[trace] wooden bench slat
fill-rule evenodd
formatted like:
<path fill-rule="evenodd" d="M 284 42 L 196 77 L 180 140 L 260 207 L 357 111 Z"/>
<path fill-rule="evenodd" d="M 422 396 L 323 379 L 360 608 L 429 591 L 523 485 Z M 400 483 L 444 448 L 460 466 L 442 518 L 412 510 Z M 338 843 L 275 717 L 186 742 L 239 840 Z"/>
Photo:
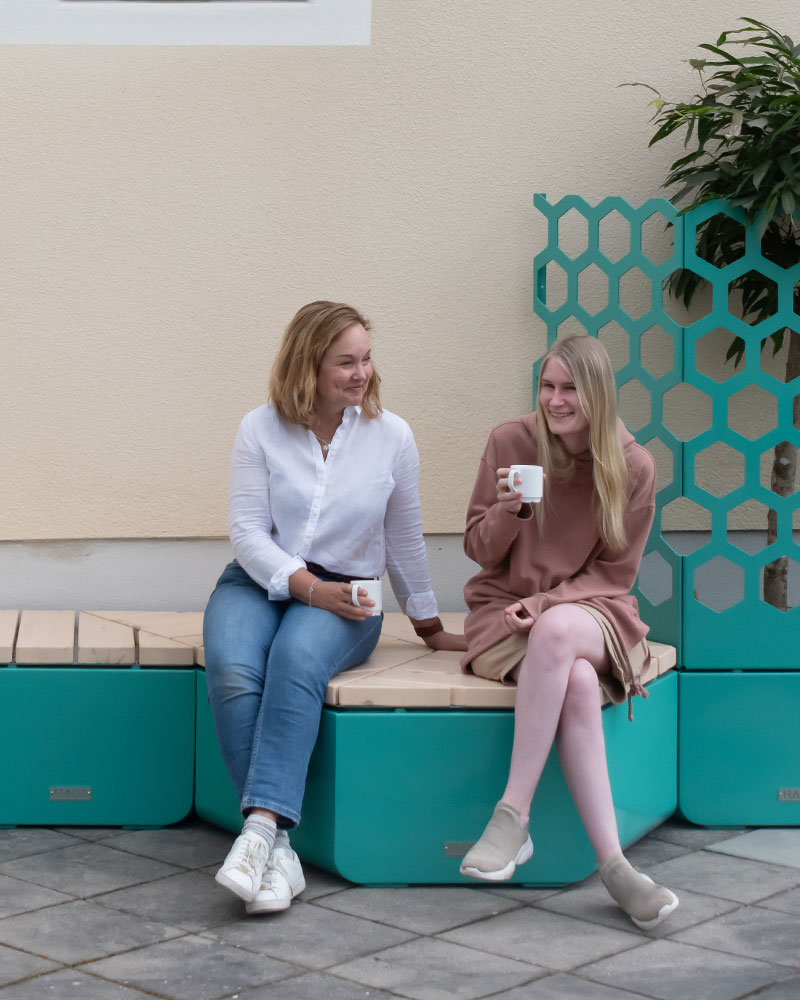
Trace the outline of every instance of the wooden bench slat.
<path fill-rule="evenodd" d="M 136 661 L 134 629 L 130 626 L 100 618 L 90 613 L 80 612 L 78 620 L 78 664 L 133 665 Z"/>
<path fill-rule="evenodd" d="M 194 650 L 191 645 L 151 633 L 140 628 L 137 634 L 139 654 L 139 665 L 144 666 L 191 666 L 195 663 Z"/>
<path fill-rule="evenodd" d="M 16 636 L 19 617 L 19 611 L 13 610 L 0 610 L 0 663 L 9 663 L 13 661 L 14 651 L 14 644 Z"/>
<path fill-rule="evenodd" d="M 22 611 L 19 626 L 15 650 L 15 662 L 22 664 L 72 664 L 75 658 L 75 611 Z"/>

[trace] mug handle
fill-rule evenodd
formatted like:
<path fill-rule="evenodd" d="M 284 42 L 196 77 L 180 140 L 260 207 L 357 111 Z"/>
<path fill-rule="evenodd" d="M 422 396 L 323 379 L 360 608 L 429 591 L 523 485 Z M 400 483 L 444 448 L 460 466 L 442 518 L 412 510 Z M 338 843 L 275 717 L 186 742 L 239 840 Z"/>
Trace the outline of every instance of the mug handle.
<path fill-rule="evenodd" d="M 360 603 L 358 599 L 358 593 L 359 585 L 356 583 L 352 583 L 351 592 L 351 598 L 352 604 L 358 607 L 364 607 Z"/>
<path fill-rule="evenodd" d="M 514 484 L 514 480 L 518 474 L 522 480 L 522 478 L 519 472 L 512 466 L 509 471 L 508 481 L 509 491 L 522 493 L 522 484 L 518 487 Z"/>

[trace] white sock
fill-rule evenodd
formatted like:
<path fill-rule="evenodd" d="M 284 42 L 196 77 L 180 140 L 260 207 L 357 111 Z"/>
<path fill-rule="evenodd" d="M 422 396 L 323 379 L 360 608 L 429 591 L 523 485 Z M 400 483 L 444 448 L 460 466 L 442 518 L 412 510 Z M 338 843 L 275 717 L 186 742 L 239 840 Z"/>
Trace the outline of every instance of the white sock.
<path fill-rule="evenodd" d="M 266 841 L 270 853 L 275 843 L 277 833 L 277 829 L 275 821 L 262 815 L 251 813 L 246 817 L 242 832 L 249 832 L 257 835 Z"/>

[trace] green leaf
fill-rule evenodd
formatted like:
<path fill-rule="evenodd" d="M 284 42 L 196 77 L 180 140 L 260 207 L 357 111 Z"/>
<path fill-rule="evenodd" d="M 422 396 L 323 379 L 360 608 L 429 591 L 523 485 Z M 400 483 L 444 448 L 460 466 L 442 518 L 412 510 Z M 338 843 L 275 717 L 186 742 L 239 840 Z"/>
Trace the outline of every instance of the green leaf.
<path fill-rule="evenodd" d="M 796 200 L 793 194 L 789 188 L 784 188 L 781 193 L 781 205 L 787 215 L 793 215 L 797 206 Z"/>
<path fill-rule="evenodd" d="M 696 70 L 701 71 L 705 68 L 706 64 L 706 60 L 702 59 L 690 59 L 689 64 L 692 69 Z"/>

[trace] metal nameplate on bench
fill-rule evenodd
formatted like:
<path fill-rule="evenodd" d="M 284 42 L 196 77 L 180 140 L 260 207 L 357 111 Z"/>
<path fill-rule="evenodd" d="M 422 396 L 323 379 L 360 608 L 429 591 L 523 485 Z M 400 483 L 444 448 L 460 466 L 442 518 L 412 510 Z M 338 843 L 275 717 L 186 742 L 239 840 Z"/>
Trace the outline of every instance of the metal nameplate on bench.
<path fill-rule="evenodd" d="M 84 802 L 91 801 L 92 791 L 91 787 L 67 786 L 50 787 L 50 801 L 56 801 L 65 802 L 69 801 L 80 802 Z"/>
<path fill-rule="evenodd" d="M 461 857 L 465 856 L 472 846 L 474 842 L 444 842 L 444 857 Z"/>
<path fill-rule="evenodd" d="M 780 788 L 778 791 L 778 802 L 791 802 L 800 803 L 800 788 Z"/>

